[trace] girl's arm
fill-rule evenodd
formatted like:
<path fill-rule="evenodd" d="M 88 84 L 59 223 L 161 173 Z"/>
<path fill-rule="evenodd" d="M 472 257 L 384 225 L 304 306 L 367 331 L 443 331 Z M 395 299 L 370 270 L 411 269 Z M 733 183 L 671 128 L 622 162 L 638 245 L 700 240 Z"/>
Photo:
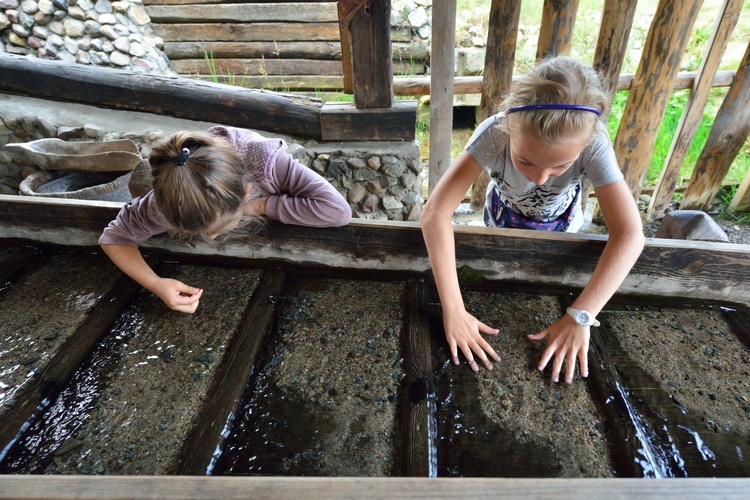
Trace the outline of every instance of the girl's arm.
<path fill-rule="evenodd" d="M 632 195 L 624 180 L 620 180 L 594 190 L 603 214 L 609 235 L 607 243 L 588 284 L 571 306 L 575 308 L 585 310 L 596 316 L 621 285 L 637 260 L 645 243 L 640 215 Z M 565 382 L 572 383 L 576 359 L 580 362 L 581 377 L 589 375 L 587 358 L 590 333 L 590 327 L 579 325 L 566 313 L 562 318 L 545 330 L 529 337 L 533 340 L 549 339 L 549 343 L 538 365 L 538 370 L 543 370 L 553 356 L 552 379 L 557 383 L 564 360 L 565 366 Z"/>
<path fill-rule="evenodd" d="M 499 331 L 482 323 L 466 311 L 460 289 L 456 269 L 455 242 L 451 217 L 471 184 L 481 174 L 481 168 L 477 161 L 465 150 L 453 163 L 437 184 L 430 195 L 421 215 L 422 231 L 443 310 L 443 319 L 446 336 L 454 363 L 458 365 L 458 350 L 460 349 L 474 371 L 479 370 L 473 355 L 479 358 L 488 369 L 492 370 L 492 363 L 488 356 L 499 362 L 499 357 L 484 339 L 479 332 L 495 334 Z"/>
<path fill-rule="evenodd" d="M 326 180 L 311 169 L 301 164 L 286 152 L 282 151 L 278 154 L 270 180 L 277 192 L 268 197 L 263 212 L 270 217 L 284 223 L 320 227 L 330 227 L 341 226 L 349 223 L 352 215 L 352 210 L 345 198 L 339 193 L 337 189 Z"/>
<path fill-rule="evenodd" d="M 102 248 L 117 267 L 142 286 L 158 296 L 171 309 L 182 312 L 193 313 L 197 309 L 203 290 L 189 286 L 177 280 L 159 277 L 144 260 L 138 248 L 130 245 L 102 244 Z"/>

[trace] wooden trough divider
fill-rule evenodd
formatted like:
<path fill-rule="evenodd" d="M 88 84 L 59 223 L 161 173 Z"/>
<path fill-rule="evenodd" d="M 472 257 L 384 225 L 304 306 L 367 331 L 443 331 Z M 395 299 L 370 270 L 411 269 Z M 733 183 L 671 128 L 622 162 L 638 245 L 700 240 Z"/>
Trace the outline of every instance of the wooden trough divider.
<path fill-rule="evenodd" d="M 70 380 L 78 368 L 89 356 L 104 335 L 108 333 L 111 325 L 142 289 L 140 285 L 127 276 L 123 274 L 115 283 L 108 293 L 101 297 L 83 322 L 55 353 L 47 365 L 33 377 L 29 384 L 24 386 L 15 396 L 16 400 L 7 412 L 0 416 L 0 446 L 2 450 L 0 456 L 4 455 L 11 445 L 20 438 L 30 422 L 39 416 L 48 405 L 45 400 L 53 401 Z M 173 271 L 173 266 L 157 267 L 162 276 L 167 276 Z M 156 267 L 154 260 L 148 259 L 149 265 Z"/>
<path fill-rule="evenodd" d="M 260 282 L 249 301 L 248 306 L 224 356 L 217 372 L 195 428 L 182 453 L 178 467 L 179 474 L 188 475 L 210 475 L 217 452 L 221 448 L 225 438 L 225 430 L 231 426 L 253 370 L 260 350 L 273 321 L 273 313 L 277 299 L 283 292 L 287 273 L 273 269 L 264 271 Z"/>
<path fill-rule="evenodd" d="M 405 313 L 405 330 L 402 336 L 402 354 L 404 361 L 404 378 L 401 391 L 402 430 L 404 450 L 404 458 L 402 472 L 404 476 L 433 477 L 437 476 L 436 437 L 436 411 L 435 392 L 432 379 L 431 340 L 429 317 L 429 290 L 423 280 L 410 280 L 407 287 L 407 303 Z"/>

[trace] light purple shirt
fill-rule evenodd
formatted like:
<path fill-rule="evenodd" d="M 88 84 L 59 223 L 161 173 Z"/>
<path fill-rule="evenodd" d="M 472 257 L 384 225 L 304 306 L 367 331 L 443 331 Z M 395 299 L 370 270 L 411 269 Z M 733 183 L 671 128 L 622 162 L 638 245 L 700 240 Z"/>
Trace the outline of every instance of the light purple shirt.
<path fill-rule="evenodd" d="M 334 227 L 349 224 L 352 213 L 351 208 L 345 198 L 325 179 L 293 158 L 286 150 L 286 142 L 277 138 L 266 138 L 253 131 L 228 127 L 217 126 L 209 129 L 207 133 L 228 139 L 237 149 L 246 168 L 254 173 L 260 181 L 257 186 L 261 192 L 258 196 L 268 196 L 265 215 L 282 223 L 317 227 Z M 99 240 L 99 245 L 116 244 L 135 246 L 153 236 L 169 230 L 157 208 L 153 196 L 153 190 L 145 195 L 134 199 L 125 204 L 116 217 L 104 230 Z"/>

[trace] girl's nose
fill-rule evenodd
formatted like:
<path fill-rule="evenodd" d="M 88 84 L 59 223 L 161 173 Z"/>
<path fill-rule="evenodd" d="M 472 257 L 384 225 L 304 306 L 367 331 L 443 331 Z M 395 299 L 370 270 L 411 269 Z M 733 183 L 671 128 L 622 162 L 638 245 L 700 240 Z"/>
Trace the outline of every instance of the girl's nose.
<path fill-rule="evenodd" d="M 538 174 L 529 178 L 531 181 L 537 185 L 541 185 L 545 183 L 548 179 L 549 178 L 549 174 L 545 172 L 542 172 Z"/>

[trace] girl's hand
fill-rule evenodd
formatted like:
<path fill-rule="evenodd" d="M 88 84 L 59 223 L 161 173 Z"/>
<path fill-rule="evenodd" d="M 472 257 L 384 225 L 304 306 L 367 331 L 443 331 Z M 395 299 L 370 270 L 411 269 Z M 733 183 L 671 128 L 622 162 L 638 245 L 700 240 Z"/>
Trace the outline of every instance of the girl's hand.
<path fill-rule="evenodd" d="M 452 358 L 455 365 L 459 365 L 458 352 L 459 347 L 474 372 L 479 370 L 478 366 L 474 359 L 475 354 L 489 371 L 493 369 L 491 358 L 498 362 L 500 358 L 479 332 L 496 335 L 500 330 L 489 327 L 464 310 L 461 310 L 450 313 L 444 311 L 444 327 Z"/>
<path fill-rule="evenodd" d="M 176 311 L 188 313 L 194 313 L 198 306 L 203 290 L 189 286 L 177 280 L 168 278 L 159 278 L 150 289 L 156 295 L 171 309 Z"/>
<path fill-rule="evenodd" d="M 544 330 L 532 335 L 528 335 L 529 339 L 537 341 L 547 338 L 549 343 L 537 367 L 540 371 L 544 370 L 550 360 L 554 356 L 552 367 L 552 377 L 553 382 L 559 382 L 559 375 L 564 361 L 566 365 L 565 374 L 565 382 L 569 384 L 573 382 L 576 360 L 580 362 L 580 373 L 583 378 L 588 377 L 588 352 L 590 336 L 590 326 L 579 326 L 569 315 L 565 315 Z"/>

